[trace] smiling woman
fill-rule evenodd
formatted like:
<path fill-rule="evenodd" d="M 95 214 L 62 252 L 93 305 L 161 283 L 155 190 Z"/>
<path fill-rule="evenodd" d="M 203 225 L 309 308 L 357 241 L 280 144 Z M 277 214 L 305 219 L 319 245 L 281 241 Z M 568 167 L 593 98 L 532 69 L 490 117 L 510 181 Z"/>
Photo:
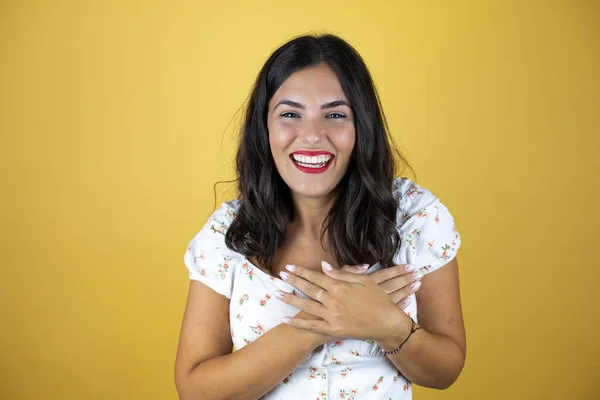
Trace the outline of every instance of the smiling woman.
<path fill-rule="evenodd" d="M 370 74 L 360 55 L 346 41 L 334 35 L 298 36 L 276 50 L 261 69 L 250 97 L 236 160 L 240 197 L 221 205 L 189 243 L 183 258 L 191 280 L 176 360 L 175 381 L 181 399 L 308 399 L 411 399 L 412 383 L 445 389 L 455 381 L 464 366 L 466 343 L 459 296 L 457 251 L 462 241 L 449 211 L 433 193 L 404 177 L 395 177 L 397 159 L 406 162 L 395 149 Z"/>

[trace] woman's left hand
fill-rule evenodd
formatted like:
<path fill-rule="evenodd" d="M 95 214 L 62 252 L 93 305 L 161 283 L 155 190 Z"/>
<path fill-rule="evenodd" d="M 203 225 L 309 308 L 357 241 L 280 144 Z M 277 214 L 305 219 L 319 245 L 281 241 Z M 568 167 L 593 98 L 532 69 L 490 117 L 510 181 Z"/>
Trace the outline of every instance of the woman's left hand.
<path fill-rule="evenodd" d="M 297 328 L 341 338 L 383 340 L 393 333 L 398 331 L 398 327 L 406 323 L 406 315 L 381 289 L 375 281 L 368 276 L 352 273 L 337 269 L 328 270 L 329 264 L 323 261 L 323 273 L 299 266 L 287 266 L 289 273 L 281 272 L 282 278 L 308 295 L 313 299 L 305 299 L 281 291 L 277 297 L 283 301 L 316 316 L 321 317 L 323 321 L 287 317 L 283 321 Z"/>

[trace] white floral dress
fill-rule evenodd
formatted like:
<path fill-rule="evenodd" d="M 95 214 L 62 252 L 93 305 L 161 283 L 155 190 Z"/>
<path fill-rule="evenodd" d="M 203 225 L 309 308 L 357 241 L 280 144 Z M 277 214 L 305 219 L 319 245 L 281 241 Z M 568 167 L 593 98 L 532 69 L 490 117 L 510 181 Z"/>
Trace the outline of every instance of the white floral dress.
<path fill-rule="evenodd" d="M 223 203 L 210 217 L 204 226 L 191 240 L 184 255 L 184 262 L 189 271 L 189 278 L 203 283 L 230 300 L 230 330 L 235 349 L 240 349 L 258 338 L 267 331 L 281 323 L 282 317 L 295 315 L 302 310 L 276 299 L 272 293 L 278 289 L 307 298 L 305 294 L 285 281 L 269 275 L 252 264 L 246 257 L 226 247 L 224 240 L 225 232 L 236 215 L 239 205 L 239 199 Z M 403 377 L 374 341 L 347 339 L 328 342 L 314 350 L 298 367 L 262 398 L 271 400 L 312 399 L 322 400 L 343 399 L 349 400 L 370 399 L 412 399 L 412 384 Z M 402 240 L 400 248 L 394 258 L 394 265 L 411 263 L 428 273 L 441 267 L 454 258 L 461 243 L 461 238 L 455 227 L 452 215 L 434 194 L 406 178 L 400 177 L 394 180 L 393 193 L 399 204 L 396 219 L 396 225 Z M 413 293 L 411 302 L 405 312 L 417 321 L 417 302 Z"/>

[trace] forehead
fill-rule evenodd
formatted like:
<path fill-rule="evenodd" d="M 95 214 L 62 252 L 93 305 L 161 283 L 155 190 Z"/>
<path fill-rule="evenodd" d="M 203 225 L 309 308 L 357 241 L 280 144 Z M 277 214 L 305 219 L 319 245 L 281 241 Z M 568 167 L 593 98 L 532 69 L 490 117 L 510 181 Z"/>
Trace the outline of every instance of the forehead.
<path fill-rule="evenodd" d="M 317 101 L 330 101 L 338 99 L 342 99 L 347 100 L 338 78 L 333 69 L 326 64 L 319 64 L 318 66 L 310 67 L 297 71 L 289 76 L 278 89 L 273 96 L 270 102 L 272 104 L 282 98 L 288 98 L 302 102 Z"/>

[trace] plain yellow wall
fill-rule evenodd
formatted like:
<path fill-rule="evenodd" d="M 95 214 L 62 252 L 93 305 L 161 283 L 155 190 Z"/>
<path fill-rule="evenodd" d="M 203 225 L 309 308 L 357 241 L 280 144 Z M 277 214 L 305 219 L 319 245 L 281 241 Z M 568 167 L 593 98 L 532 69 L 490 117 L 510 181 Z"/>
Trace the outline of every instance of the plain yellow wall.
<path fill-rule="evenodd" d="M 459 253 L 462 297 L 468 338 L 467 364 L 459 380 L 447 392 L 416 388 L 415 399 L 598 399 L 599 343 L 599 194 L 600 8 L 597 1 L 390 1 L 218 2 L 140 1 L 3 1 L 0 6 L 0 118 L 1 228 L 1 346 L 0 399 L 176 399 L 172 369 L 189 279 L 182 259 L 187 244 L 213 210 L 213 182 L 232 178 L 238 112 L 259 69 L 272 50 L 293 36 L 311 31 L 337 33 L 354 45 L 365 58 L 379 89 L 392 132 L 417 173 L 417 181 L 440 197 L 452 212 L 464 242 Z M 233 196 L 222 184 L 217 202 Z"/>

